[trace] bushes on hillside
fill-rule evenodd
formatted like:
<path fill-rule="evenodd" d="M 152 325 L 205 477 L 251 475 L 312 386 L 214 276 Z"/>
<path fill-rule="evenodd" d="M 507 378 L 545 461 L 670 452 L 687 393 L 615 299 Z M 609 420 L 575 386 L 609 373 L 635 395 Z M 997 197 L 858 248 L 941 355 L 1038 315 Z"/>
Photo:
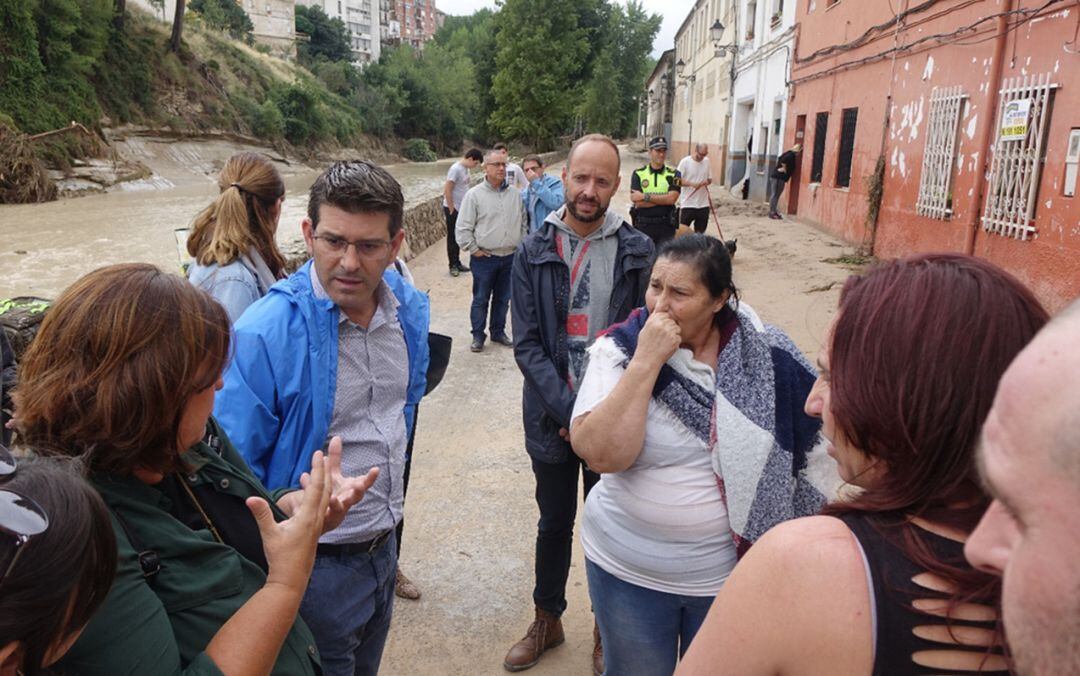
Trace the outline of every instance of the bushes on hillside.
<path fill-rule="evenodd" d="M 406 158 L 412 161 L 423 162 L 435 161 L 437 156 L 426 139 L 414 138 L 409 140 L 403 145 L 402 153 Z"/>

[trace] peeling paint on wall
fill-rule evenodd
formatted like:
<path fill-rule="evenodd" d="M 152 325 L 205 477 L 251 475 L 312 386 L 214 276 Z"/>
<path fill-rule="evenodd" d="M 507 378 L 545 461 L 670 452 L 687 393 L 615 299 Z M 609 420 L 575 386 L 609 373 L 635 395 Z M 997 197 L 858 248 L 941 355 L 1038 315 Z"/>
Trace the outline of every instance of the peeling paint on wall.
<path fill-rule="evenodd" d="M 934 70 L 934 59 L 932 55 L 927 57 L 927 62 L 922 75 L 922 79 L 925 81 L 932 77 Z"/>
<path fill-rule="evenodd" d="M 907 174 L 906 173 L 906 157 L 902 150 L 899 154 L 899 170 L 902 177 L 906 178 Z"/>
<path fill-rule="evenodd" d="M 975 135 L 976 128 L 978 119 L 978 115 L 974 113 L 971 117 L 966 126 L 965 133 L 969 140 L 973 140 Z"/>

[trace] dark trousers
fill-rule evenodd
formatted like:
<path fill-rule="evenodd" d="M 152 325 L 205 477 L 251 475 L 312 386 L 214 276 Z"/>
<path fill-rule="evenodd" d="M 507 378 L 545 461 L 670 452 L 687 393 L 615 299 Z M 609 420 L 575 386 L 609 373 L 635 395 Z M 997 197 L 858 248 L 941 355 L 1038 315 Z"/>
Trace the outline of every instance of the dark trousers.
<path fill-rule="evenodd" d="M 787 183 L 782 179 L 773 178 L 770 180 L 771 186 L 771 193 L 769 202 L 770 206 L 770 214 L 778 214 L 778 203 Z"/>
<path fill-rule="evenodd" d="M 695 232 L 699 234 L 704 234 L 708 225 L 709 207 L 689 208 L 680 208 L 680 215 L 679 222 L 683 225 L 688 225 L 692 224 Z"/>
<path fill-rule="evenodd" d="M 406 455 L 403 477 L 403 502 L 407 495 L 407 491 L 409 483 L 412 458 L 418 420 L 419 407 L 418 404 L 414 414 L 414 422 L 407 442 Z M 396 549 L 398 558 L 400 559 L 401 547 L 405 517 L 404 516 L 404 503 L 402 510 L 402 517 L 399 521 L 396 528 Z"/>
<path fill-rule="evenodd" d="M 511 282 L 513 255 L 499 256 L 472 256 L 470 263 L 473 281 L 473 297 L 470 314 L 471 320 L 471 330 L 473 338 L 482 342 L 485 340 L 485 323 L 490 327 L 490 334 L 493 338 L 506 335 L 506 321 L 511 295 Z"/>
<path fill-rule="evenodd" d="M 458 213 L 456 209 L 452 214 L 448 208 L 444 206 L 443 209 L 447 230 L 447 251 L 449 266 L 452 269 L 460 266 L 460 249 L 456 239 L 456 224 Z"/>
<path fill-rule="evenodd" d="M 565 594 L 572 553 L 573 531 L 577 507 L 577 483 L 580 470 L 585 497 L 600 479 L 600 475 L 588 469 L 583 461 L 572 453 L 570 459 L 561 463 L 547 463 L 532 459 L 532 466 L 536 481 L 536 499 L 540 513 L 536 544 L 534 602 L 537 607 L 558 617 L 565 611 L 567 605 Z"/>
<path fill-rule="evenodd" d="M 640 216 L 639 219 L 639 224 L 636 226 L 638 230 L 652 239 L 657 250 L 659 250 L 660 246 L 667 241 L 673 239 L 676 231 L 676 226 L 671 225 L 669 221 L 658 222 L 648 223 L 650 222 L 640 223 Z"/>

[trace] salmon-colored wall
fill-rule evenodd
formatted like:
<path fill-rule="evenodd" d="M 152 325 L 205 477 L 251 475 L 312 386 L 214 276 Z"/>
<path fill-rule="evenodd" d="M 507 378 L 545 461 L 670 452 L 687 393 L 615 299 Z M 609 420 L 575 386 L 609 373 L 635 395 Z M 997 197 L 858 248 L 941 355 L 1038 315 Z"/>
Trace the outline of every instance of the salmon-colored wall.
<path fill-rule="evenodd" d="M 882 148 L 886 160 L 883 196 L 873 252 L 883 258 L 928 251 L 963 251 L 974 226 L 974 252 L 1013 272 L 1033 289 L 1049 307 L 1057 309 L 1080 293 L 1080 197 L 1063 196 L 1064 161 L 1070 128 L 1080 128 L 1080 55 L 1068 54 L 1062 47 L 1072 39 L 1080 7 L 1064 2 L 1009 33 L 1004 43 L 1001 79 L 1049 72 L 1060 86 L 1055 92 L 1035 215 L 1036 237 L 1026 242 L 984 232 L 980 219 L 986 186 L 979 190 L 979 174 L 989 171 L 987 133 L 997 123 L 994 93 L 1003 83 L 993 80 L 997 38 L 995 19 L 981 23 L 979 30 L 945 42 L 930 39 L 923 48 L 855 66 L 818 78 L 810 77 L 832 67 L 870 57 L 892 47 L 897 32 L 891 28 L 860 47 L 801 63 L 816 50 L 846 42 L 892 17 L 886 3 L 842 1 L 825 9 L 827 0 L 801 3 L 786 143 L 793 143 L 797 116 L 806 115 L 797 215 L 855 244 L 868 244 L 872 235 L 865 221 L 868 207 L 865 178 L 871 176 Z M 953 214 L 949 220 L 928 219 L 915 213 L 933 88 L 961 85 L 968 98 L 961 112 L 952 178 Z M 927 36 L 947 33 L 1005 9 L 1005 0 L 987 0 L 966 7 L 959 1 L 938 3 L 930 11 L 910 15 L 898 44 L 910 44 Z M 849 189 L 834 187 L 842 108 L 860 108 Z M 809 186 L 816 112 L 830 112 L 827 147 L 821 185 Z"/>

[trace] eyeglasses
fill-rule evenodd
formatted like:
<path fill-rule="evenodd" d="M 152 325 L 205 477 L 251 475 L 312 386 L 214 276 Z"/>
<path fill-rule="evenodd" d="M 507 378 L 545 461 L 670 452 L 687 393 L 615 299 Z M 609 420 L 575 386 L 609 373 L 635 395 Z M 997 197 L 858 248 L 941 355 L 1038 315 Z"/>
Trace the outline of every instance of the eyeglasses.
<path fill-rule="evenodd" d="M 321 241 L 326 249 L 335 254 L 344 255 L 350 246 L 354 247 L 358 255 L 363 258 L 374 259 L 385 253 L 392 242 L 384 240 L 359 240 L 354 242 L 329 234 L 313 235 L 314 240 Z"/>
<path fill-rule="evenodd" d="M 32 500 L 14 491 L 0 488 L 0 532 L 14 538 L 14 549 L 10 559 L 0 576 L 0 588 L 13 569 L 25 545 L 34 537 L 41 534 L 48 528 L 49 520 L 43 508 Z M 5 481 L 16 472 L 15 458 L 7 448 L 0 443 L 0 482 Z"/>

